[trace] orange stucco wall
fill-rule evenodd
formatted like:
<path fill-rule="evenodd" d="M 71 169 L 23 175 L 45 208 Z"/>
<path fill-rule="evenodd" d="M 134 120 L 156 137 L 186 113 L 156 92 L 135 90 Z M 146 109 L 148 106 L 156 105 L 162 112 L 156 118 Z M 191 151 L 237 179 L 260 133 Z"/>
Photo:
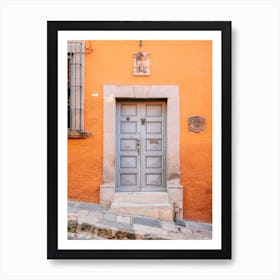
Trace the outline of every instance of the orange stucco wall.
<path fill-rule="evenodd" d="M 103 84 L 167 85 L 180 85 L 180 153 L 181 183 L 184 188 L 184 205 L 183 212 L 184 218 L 201 221 L 211 222 L 212 216 L 212 108 L 212 41 L 143 41 L 142 51 L 150 53 L 151 59 L 151 75 L 147 77 L 136 77 L 132 76 L 133 62 L 133 54 L 139 50 L 139 41 L 86 41 L 86 45 L 85 64 L 85 85 L 84 89 L 85 117 L 85 130 L 89 130 L 92 134 L 88 139 L 68 139 L 68 193 L 70 199 L 99 203 L 99 188 L 102 183 L 103 125 Z M 201 133 L 192 133 L 188 131 L 188 117 L 198 115 L 206 117 L 206 131 Z M 96 92 L 99 96 L 91 96 Z"/>

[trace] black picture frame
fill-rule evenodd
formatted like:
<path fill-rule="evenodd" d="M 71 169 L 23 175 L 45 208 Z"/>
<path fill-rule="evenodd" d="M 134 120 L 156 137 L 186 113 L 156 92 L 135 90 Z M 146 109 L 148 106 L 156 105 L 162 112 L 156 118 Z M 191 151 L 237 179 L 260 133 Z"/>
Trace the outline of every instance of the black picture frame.
<path fill-rule="evenodd" d="M 48 174 L 47 181 L 47 258 L 50 259 L 231 259 L 231 21 L 187 21 L 183 22 L 173 21 L 121 21 L 117 22 L 113 21 L 47 21 L 47 114 L 47 141 L 48 157 L 47 170 Z M 175 250 L 171 249 L 153 250 L 113 250 L 109 249 L 103 250 L 70 250 L 58 249 L 58 140 L 58 31 L 68 31 L 118 30 L 156 30 L 160 31 L 164 30 L 173 31 L 178 30 L 213 31 L 217 30 L 221 31 L 222 36 L 221 43 L 222 55 L 221 59 L 222 63 L 221 67 L 222 71 L 221 86 L 222 121 L 221 126 L 222 135 L 221 144 L 221 161 L 222 165 L 221 176 L 222 187 L 221 194 L 221 211 L 222 215 L 221 219 L 222 223 L 221 228 L 221 249 L 189 250 Z"/>

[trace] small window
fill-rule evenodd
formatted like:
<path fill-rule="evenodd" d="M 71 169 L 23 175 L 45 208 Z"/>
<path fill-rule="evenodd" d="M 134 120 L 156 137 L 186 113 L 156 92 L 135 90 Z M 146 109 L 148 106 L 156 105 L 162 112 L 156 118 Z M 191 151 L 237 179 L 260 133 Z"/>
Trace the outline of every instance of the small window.
<path fill-rule="evenodd" d="M 67 120 L 68 128 L 68 137 L 73 138 L 85 138 L 82 136 L 88 136 L 89 133 L 84 131 L 84 43 L 80 41 L 68 41 L 68 86 L 67 90 L 68 122 Z"/>
<path fill-rule="evenodd" d="M 68 122 L 68 130 L 72 129 L 71 128 L 70 114 L 71 110 L 70 103 L 71 98 L 70 81 L 70 74 L 71 76 L 70 71 L 71 59 L 71 55 L 72 54 L 68 53 L 68 80 L 67 78 L 68 82 L 68 89 L 67 87 L 68 95 L 67 99 L 68 103 L 68 114 L 67 118 Z"/>

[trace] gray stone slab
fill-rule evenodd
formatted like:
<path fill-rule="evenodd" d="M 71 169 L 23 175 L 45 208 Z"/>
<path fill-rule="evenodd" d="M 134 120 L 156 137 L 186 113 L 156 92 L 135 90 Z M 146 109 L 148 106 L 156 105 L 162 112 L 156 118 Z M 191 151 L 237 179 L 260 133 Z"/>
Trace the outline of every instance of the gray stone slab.
<path fill-rule="evenodd" d="M 168 232 L 168 235 L 169 239 L 176 240 L 190 240 L 195 239 L 195 236 L 193 234 L 179 233 L 181 232 L 177 233 L 173 232 Z"/>
<path fill-rule="evenodd" d="M 189 235 L 193 235 L 193 233 L 191 229 L 184 227 L 179 227 L 179 231 L 184 234 Z"/>
<path fill-rule="evenodd" d="M 99 219 L 97 217 L 89 216 L 84 216 L 82 215 L 77 218 L 79 219 L 77 219 L 79 224 L 83 224 L 83 223 L 91 225 L 93 225 L 99 222 Z"/>
<path fill-rule="evenodd" d="M 119 222 L 126 223 L 130 223 L 131 219 L 131 217 L 129 216 L 125 216 L 119 215 L 116 217 L 116 221 Z"/>
<path fill-rule="evenodd" d="M 135 224 L 139 224 L 148 226 L 153 227 L 161 228 L 161 225 L 159 221 L 160 220 L 148 218 L 142 217 L 132 217 L 132 223 Z"/>
<path fill-rule="evenodd" d="M 116 215 L 114 214 L 109 213 L 105 213 L 103 219 L 106 220 L 115 221 L 116 219 Z"/>
<path fill-rule="evenodd" d="M 163 238 L 167 239 L 166 238 L 169 232 L 161 228 L 147 226 L 147 225 L 138 224 L 134 224 L 133 227 L 133 228 L 135 231 L 135 233 L 139 235 L 139 234 L 144 236 L 147 235 L 148 239 L 154 239 Z"/>
<path fill-rule="evenodd" d="M 200 226 L 204 229 L 209 230 L 207 231 L 212 231 L 212 224 L 204 223 L 200 223 Z"/>
<path fill-rule="evenodd" d="M 192 229 L 193 234 L 197 237 L 199 237 L 197 238 L 203 237 L 211 239 L 212 237 L 212 232 L 207 230 L 199 229 Z"/>
<path fill-rule="evenodd" d="M 123 223 L 114 221 L 106 220 L 105 219 L 100 222 L 100 225 L 103 225 L 111 227 L 115 229 L 121 230 L 125 230 L 132 231 L 133 229 L 132 225 L 127 223 Z"/>
<path fill-rule="evenodd" d="M 78 212 L 77 213 L 81 216 L 85 216 L 89 214 L 89 211 L 84 209 L 78 209 Z"/>
<path fill-rule="evenodd" d="M 95 235 L 87 233 L 68 233 L 68 240 L 96 240 L 94 239 L 98 240 L 102 240 L 104 238 L 98 237 Z"/>
<path fill-rule="evenodd" d="M 68 200 L 68 207 L 73 207 L 78 208 L 80 204 L 80 202 L 76 201 L 74 201 Z"/>
<path fill-rule="evenodd" d="M 68 205 L 68 213 L 76 213 L 81 209 L 73 207 L 72 207 Z"/>
<path fill-rule="evenodd" d="M 186 224 L 189 228 L 193 229 L 197 229 L 201 228 L 201 227 L 200 223 L 191 221 L 185 221 Z"/>
<path fill-rule="evenodd" d="M 92 211 L 102 211 L 106 209 L 100 205 L 92 203 L 87 203 L 83 202 L 79 204 L 79 208 L 82 209 L 84 209 Z"/>
<path fill-rule="evenodd" d="M 68 221 L 76 221 L 78 219 L 79 215 L 74 213 L 68 213 L 67 215 Z"/>
<path fill-rule="evenodd" d="M 104 214 L 103 212 L 96 211 L 92 211 L 87 215 L 90 216 L 101 219 L 103 218 Z"/>
<path fill-rule="evenodd" d="M 179 228 L 178 230 L 179 227 L 172 222 L 168 221 L 161 221 L 162 230 L 163 229 L 167 231 L 178 232 L 179 232 Z"/>
<path fill-rule="evenodd" d="M 79 204 L 74 201 L 68 201 L 68 207 L 74 207 L 77 205 L 75 204 Z"/>
<path fill-rule="evenodd" d="M 174 221 L 176 225 L 182 226 L 185 227 L 186 225 L 185 224 L 185 220 L 179 219 L 177 219 Z"/>

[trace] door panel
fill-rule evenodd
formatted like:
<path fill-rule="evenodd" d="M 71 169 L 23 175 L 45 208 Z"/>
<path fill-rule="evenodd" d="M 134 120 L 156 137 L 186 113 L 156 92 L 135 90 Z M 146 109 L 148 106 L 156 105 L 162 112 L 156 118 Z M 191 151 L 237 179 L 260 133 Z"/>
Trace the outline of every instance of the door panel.
<path fill-rule="evenodd" d="M 133 121 L 125 121 L 127 122 L 122 121 L 121 124 L 121 134 L 133 134 L 137 133 L 137 122 Z"/>
<path fill-rule="evenodd" d="M 121 107 L 121 116 L 137 116 L 137 104 L 122 104 Z"/>
<path fill-rule="evenodd" d="M 137 174 L 129 174 L 124 173 L 120 174 L 120 182 L 121 186 L 133 186 L 137 187 Z"/>
<path fill-rule="evenodd" d="M 146 156 L 146 168 L 162 168 L 162 156 Z"/>
<path fill-rule="evenodd" d="M 161 151 L 162 149 L 162 140 L 160 139 L 147 138 L 146 141 L 146 151 Z"/>
<path fill-rule="evenodd" d="M 162 122 L 153 122 L 147 121 L 146 124 L 146 134 L 162 134 Z"/>
<path fill-rule="evenodd" d="M 166 101 L 142 101 L 138 100 L 134 102 L 128 101 L 117 102 L 116 140 L 116 185 L 117 191 L 166 191 L 166 156 L 165 152 L 166 142 Z"/>
<path fill-rule="evenodd" d="M 142 132 L 141 136 L 144 143 L 143 144 L 144 148 L 141 154 L 141 173 L 142 191 L 155 191 L 166 190 L 166 156 L 165 152 L 166 140 L 166 104 L 165 100 L 160 102 L 147 102 L 143 104 L 144 110 L 143 110 L 145 121 L 145 127 L 142 126 Z"/>
<path fill-rule="evenodd" d="M 140 132 L 139 119 L 137 115 L 138 113 L 138 104 L 135 102 L 118 102 L 117 105 L 116 132 L 116 189 L 123 191 L 139 191 L 140 185 L 140 158 L 138 154 L 137 147 L 138 142 L 139 144 L 139 136 Z"/>
<path fill-rule="evenodd" d="M 154 104 L 150 105 L 146 105 L 146 116 L 151 116 L 155 117 L 157 116 L 161 117 L 162 115 L 162 105 L 157 105 Z"/>
<path fill-rule="evenodd" d="M 136 147 L 137 143 L 136 139 L 121 139 L 120 148 L 121 151 L 136 151 Z"/>
<path fill-rule="evenodd" d="M 152 174 L 146 173 L 146 186 L 157 186 L 161 187 L 162 181 L 162 174 L 160 173 L 157 174 L 151 173 Z"/>
<path fill-rule="evenodd" d="M 137 166 L 137 157 L 135 156 L 120 156 L 120 168 L 136 168 Z"/>

